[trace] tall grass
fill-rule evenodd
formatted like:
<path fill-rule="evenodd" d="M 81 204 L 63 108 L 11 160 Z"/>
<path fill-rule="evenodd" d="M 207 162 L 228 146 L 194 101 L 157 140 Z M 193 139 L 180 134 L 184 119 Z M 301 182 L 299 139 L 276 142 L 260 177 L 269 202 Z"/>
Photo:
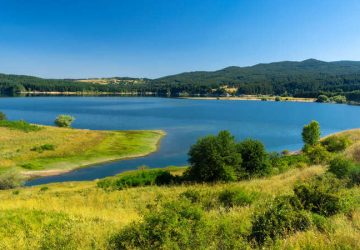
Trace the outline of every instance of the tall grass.
<path fill-rule="evenodd" d="M 24 249 L 28 246 L 34 250 L 43 246 L 64 246 L 68 248 L 83 249 L 103 249 L 107 246 L 109 237 L 131 222 L 140 220 L 144 212 L 157 207 L 164 203 L 178 200 L 182 193 L 190 189 L 197 190 L 200 194 L 202 206 L 207 208 L 204 216 L 215 224 L 219 223 L 232 222 L 239 223 L 239 230 L 245 231 L 250 228 L 250 220 L 252 212 L 264 202 L 279 194 L 291 193 L 296 180 L 306 179 L 324 172 L 323 166 L 303 169 L 294 169 L 280 175 L 269 178 L 258 179 L 228 184 L 216 184 L 212 185 L 198 184 L 189 186 L 185 185 L 164 187 L 154 186 L 124 189 L 110 192 L 96 187 L 96 182 L 80 182 L 53 184 L 42 186 L 13 190 L 0 191 L 0 224 L 9 227 L 0 229 L 0 248 L 11 249 Z M 225 190 L 240 189 L 246 192 L 256 192 L 260 193 L 250 206 L 235 206 L 228 208 L 225 215 L 218 197 Z"/>

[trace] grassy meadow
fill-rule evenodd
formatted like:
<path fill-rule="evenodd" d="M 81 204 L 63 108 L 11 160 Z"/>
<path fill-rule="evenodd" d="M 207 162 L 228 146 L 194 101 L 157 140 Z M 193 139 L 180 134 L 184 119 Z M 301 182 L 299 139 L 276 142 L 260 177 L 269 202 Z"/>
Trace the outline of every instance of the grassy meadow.
<path fill-rule="evenodd" d="M 297 169 L 293 169 L 285 173 L 271 177 L 226 184 L 205 184 L 170 186 L 166 187 L 153 186 L 133 188 L 109 192 L 97 187 L 95 181 L 52 184 L 14 190 L 0 191 L 0 249 L 107 249 L 110 236 L 134 221 L 139 221 L 144 213 L 167 202 L 177 200 L 183 192 L 196 190 L 201 196 L 201 202 L 208 206 L 205 216 L 215 224 L 223 223 L 233 225 L 240 232 L 248 231 L 251 226 L 251 217 L 254 211 L 262 207 L 277 196 L 292 193 L 292 188 L 296 183 L 324 173 L 326 168 L 322 166 L 314 166 Z M 314 227 L 307 231 L 296 234 L 286 239 L 277 241 L 274 248 L 289 249 L 299 249 L 307 246 L 311 249 L 359 249 L 358 239 L 360 238 L 360 208 L 356 207 L 350 215 L 340 214 L 327 219 L 332 229 L 327 233 Z M 254 202 L 250 205 L 227 208 L 219 204 L 218 195 L 225 190 L 235 190 L 240 189 L 257 194 Z M 360 199 L 360 187 L 349 190 Z"/>
<path fill-rule="evenodd" d="M 161 131 L 102 131 L 54 127 L 50 126 L 28 125 L 37 127 L 29 131 L 25 129 L 17 127 L 0 127 L 0 173 L 12 170 L 19 171 L 27 176 L 38 176 L 55 174 L 97 163 L 131 157 L 143 156 L 155 151 L 160 140 L 165 133 Z"/>
<path fill-rule="evenodd" d="M 150 227 L 150 232 L 162 232 L 152 236 L 161 239 L 164 235 L 173 233 L 179 237 L 187 233 L 210 239 L 209 245 L 197 249 L 327 249 L 360 249 L 360 188 L 357 184 L 341 188 L 336 197 L 330 194 L 329 199 L 340 197 L 341 206 L 346 208 L 328 217 L 307 211 L 306 216 L 311 216 L 311 222 L 306 229 L 287 233 L 268 244 L 261 246 L 254 244 L 250 238 L 255 216 L 264 214 L 278 197 L 293 197 L 298 185 L 319 177 L 325 176 L 329 167 L 324 164 L 295 164 L 295 166 L 273 175 L 232 182 L 201 183 L 195 184 L 186 182 L 168 185 L 145 184 L 141 186 L 136 183 L 138 177 L 152 171 L 166 171 L 175 176 L 182 176 L 188 167 L 170 167 L 160 170 L 141 169 L 122 173 L 116 176 L 94 181 L 57 183 L 6 190 L 0 190 L 0 249 L 115 249 L 111 242 L 116 234 L 132 227 L 140 231 L 142 227 L 132 226 L 147 220 L 160 224 L 156 227 Z M 75 137 L 85 138 L 94 144 L 99 133 L 103 136 L 100 144 L 94 147 L 110 154 L 106 142 L 115 138 L 114 134 L 108 139 L 108 133 L 118 133 L 81 130 L 86 136 L 82 137 L 71 129 L 59 129 L 46 127 L 35 133 L 45 133 L 53 130 L 59 132 L 59 138 L 65 138 L 64 134 Z M 355 160 L 360 146 L 360 129 L 339 133 L 350 140 L 350 145 L 340 154 Z M 202 220 L 198 226 L 193 220 L 187 221 L 162 212 L 169 203 L 190 206 L 185 210 L 178 210 L 186 216 L 199 215 L 197 209 L 201 209 Z M 158 132 L 138 132 L 133 140 L 143 133 L 149 133 L 146 142 L 155 142 L 154 133 L 160 136 Z M 181 231 L 194 225 L 206 229 L 203 236 L 197 231 Z M 188 245 L 181 247 L 155 247 L 155 249 L 189 249 Z M 27 143 L 27 150 L 21 151 L 28 153 L 30 148 L 35 146 L 33 141 L 24 139 Z M 114 189 L 104 188 L 100 183 L 110 183 L 119 187 Z M 127 180 L 128 186 L 119 186 L 120 180 Z M 165 221 L 176 228 L 169 228 L 160 221 Z M 135 231 L 128 231 L 120 237 L 127 237 Z M 125 249 L 152 249 L 145 246 Z M 118 138 L 130 136 L 119 132 Z M 135 149 L 127 144 L 131 153 Z M 324 188 L 317 191 L 327 194 Z M 75 150 L 80 145 L 71 145 Z M 95 153 L 85 150 L 90 156 Z M 342 181 L 336 179 L 335 186 Z M 121 148 L 123 144 L 118 142 L 117 146 Z M 278 216 L 283 217 L 282 212 Z"/>

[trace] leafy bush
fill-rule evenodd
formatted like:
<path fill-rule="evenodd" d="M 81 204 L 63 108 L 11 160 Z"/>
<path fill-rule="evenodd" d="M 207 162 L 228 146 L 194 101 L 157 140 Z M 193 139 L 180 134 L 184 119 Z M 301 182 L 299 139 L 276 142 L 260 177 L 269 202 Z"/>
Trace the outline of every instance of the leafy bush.
<path fill-rule="evenodd" d="M 338 178 L 342 179 L 346 179 L 350 182 L 348 183 L 351 187 L 351 185 L 356 185 L 360 184 L 360 166 L 347 159 L 343 157 L 337 157 L 331 161 L 328 171 L 334 174 Z"/>
<path fill-rule="evenodd" d="M 301 204 L 297 198 L 293 196 L 281 196 L 276 198 L 272 203 L 268 205 L 266 210 L 259 213 L 254 216 L 252 226 L 250 238 L 255 240 L 260 246 L 269 241 L 270 241 L 287 236 L 298 231 L 303 231 L 307 229 L 311 226 L 311 219 L 309 215 L 306 211 L 302 210 Z"/>
<path fill-rule="evenodd" d="M 41 187 L 39 191 L 42 192 L 44 192 L 50 189 L 46 186 L 42 186 L 44 187 Z"/>
<path fill-rule="evenodd" d="M 248 192 L 242 189 L 233 189 L 229 190 L 225 190 L 220 193 L 218 198 L 220 202 L 223 206 L 228 208 L 236 206 L 242 206 L 249 205 L 256 199 L 257 195 L 257 193 L 252 192 Z"/>
<path fill-rule="evenodd" d="M 292 155 L 288 154 L 283 155 L 285 154 L 274 153 L 270 153 L 269 156 L 270 163 L 272 167 L 272 174 L 277 174 L 282 173 L 290 169 L 290 168 L 297 167 L 300 165 L 304 165 L 305 166 L 309 163 L 309 159 L 303 154 Z"/>
<path fill-rule="evenodd" d="M 277 102 L 281 101 L 281 97 L 277 96 L 275 98 L 276 103 Z"/>
<path fill-rule="evenodd" d="M 286 149 L 282 151 L 281 154 L 285 156 L 288 155 L 290 155 L 290 151 Z"/>
<path fill-rule="evenodd" d="M 354 165 L 353 168 L 351 168 L 348 175 L 350 180 L 350 184 L 353 185 L 360 185 L 360 166 L 358 165 Z"/>
<path fill-rule="evenodd" d="M 313 146 L 317 144 L 320 139 L 321 132 L 320 131 L 320 126 L 318 122 L 317 121 L 313 121 L 306 125 L 304 127 L 302 133 L 303 142 L 307 145 Z"/>
<path fill-rule="evenodd" d="M 7 120 L 7 119 L 6 115 L 2 112 L 0 112 L 0 121 L 2 121 Z"/>
<path fill-rule="evenodd" d="M 13 171 L 8 171 L 10 172 L 6 172 L 1 175 L 0 176 L 0 190 L 11 189 L 21 186 L 23 183 L 23 178 L 17 172 Z"/>
<path fill-rule="evenodd" d="M 237 179 L 236 175 L 241 166 L 241 156 L 237 151 L 234 137 L 227 131 L 222 131 L 216 136 L 209 136 L 199 139 L 196 144 L 191 147 L 189 153 L 189 159 L 190 167 L 185 175 L 189 180 L 202 182 L 225 181 L 233 181 Z"/>
<path fill-rule="evenodd" d="M 199 202 L 201 197 L 200 192 L 194 189 L 189 189 L 184 192 L 180 194 L 181 199 L 182 198 L 185 198 L 189 200 L 189 201 L 193 203 L 197 203 Z"/>
<path fill-rule="evenodd" d="M 316 144 L 318 145 L 305 147 L 304 152 L 309 159 L 309 161 L 313 164 L 326 164 L 331 158 L 331 154 L 322 146 L 318 144 Z"/>
<path fill-rule="evenodd" d="M 336 95 L 338 96 L 334 96 L 330 98 L 331 101 L 336 103 L 343 104 L 347 102 L 347 98 L 346 97 L 341 95 Z"/>
<path fill-rule="evenodd" d="M 154 185 L 164 185 L 172 183 L 175 178 L 169 172 L 162 170 L 157 169 L 155 170 L 145 170 L 132 172 L 125 174 L 121 174 L 117 177 L 111 177 L 98 181 L 97 186 L 104 189 L 120 190 L 126 188 L 130 187 L 134 187 Z"/>
<path fill-rule="evenodd" d="M 321 103 L 325 103 L 330 101 L 329 97 L 325 95 L 319 95 L 316 101 L 317 102 Z"/>
<path fill-rule="evenodd" d="M 21 165 L 22 168 L 30 170 L 40 170 L 45 168 L 41 165 L 37 163 L 25 163 Z"/>
<path fill-rule="evenodd" d="M 325 147 L 329 152 L 340 152 L 346 149 L 350 142 L 346 137 L 340 136 L 330 136 L 325 139 L 321 141 L 321 145 Z"/>
<path fill-rule="evenodd" d="M 300 201 L 302 205 L 305 209 L 318 214 L 326 216 L 330 216 L 335 214 L 341 211 L 342 207 L 341 199 L 338 193 L 339 190 L 344 186 L 342 182 L 335 178 L 328 175 L 324 175 L 315 178 L 309 181 L 295 186 L 294 191 L 296 196 Z"/>
<path fill-rule="evenodd" d="M 30 124 L 28 122 L 20 120 L 21 121 L 14 121 L 4 120 L 0 120 L 0 127 L 4 127 L 15 130 L 19 130 L 25 132 L 34 132 L 38 131 L 42 129 L 42 127 L 36 125 Z"/>
<path fill-rule="evenodd" d="M 329 167 L 328 171 L 334 174 L 338 178 L 346 178 L 349 174 L 350 170 L 353 166 L 353 163 L 349 160 L 343 157 L 337 157 L 331 161 Z"/>
<path fill-rule="evenodd" d="M 330 231 L 331 225 L 327 219 L 327 218 L 321 215 L 314 213 L 311 214 L 312 218 L 312 221 L 313 223 L 319 231 L 323 232 L 327 232 Z"/>
<path fill-rule="evenodd" d="M 208 242 L 211 240 L 208 236 L 206 223 L 204 219 L 204 213 L 200 207 L 185 201 L 178 202 L 166 203 L 163 208 L 158 211 L 152 211 L 144 216 L 143 222 L 138 223 L 134 223 L 126 227 L 117 234 L 112 237 L 109 244 L 111 249 L 204 249 L 208 247 Z"/>
<path fill-rule="evenodd" d="M 259 176 L 263 176 L 269 174 L 271 171 L 271 166 L 269 161 L 265 150 L 265 146 L 259 140 L 246 139 L 238 144 L 238 151 L 241 155 L 243 161 L 241 166 L 242 172 L 242 177 Z"/>
<path fill-rule="evenodd" d="M 36 146 L 32 148 L 31 147 L 31 151 L 35 151 L 39 153 L 41 153 L 45 151 L 51 151 L 55 150 L 55 146 L 51 144 L 45 144 L 40 146 Z"/>
<path fill-rule="evenodd" d="M 59 127 L 71 127 L 71 124 L 74 122 L 75 118 L 73 116 L 67 115 L 62 114 L 62 115 L 57 116 L 57 117 L 54 123 Z"/>

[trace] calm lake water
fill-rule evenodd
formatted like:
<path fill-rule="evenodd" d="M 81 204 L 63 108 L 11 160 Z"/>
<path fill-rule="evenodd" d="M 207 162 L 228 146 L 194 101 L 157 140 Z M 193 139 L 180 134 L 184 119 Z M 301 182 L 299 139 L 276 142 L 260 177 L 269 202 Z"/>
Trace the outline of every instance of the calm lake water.
<path fill-rule="evenodd" d="M 195 100 L 140 97 L 22 97 L 14 98 L 0 98 L 0 110 L 6 113 L 9 119 L 23 119 L 33 123 L 52 125 L 55 118 L 58 114 L 69 114 L 75 116 L 76 120 L 73 125 L 76 128 L 108 130 L 161 129 L 167 131 L 167 136 L 161 142 L 160 150 L 146 157 L 102 164 L 77 170 L 63 175 L 42 178 L 30 181 L 26 185 L 35 185 L 53 182 L 91 180 L 113 175 L 127 170 L 134 169 L 141 165 L 146 165 L 152 167 L 164 167 L 170 165 L 185 165 L 187 161 L 187 152 L 189 148 L 199 137 L 209 134 L 214 134 L 223 129 L 230 130 L 239 140 L 250 137 L 262 140 L 269 151 L 293 150 L 301 148 L 301 128 L 312 120 L 320 121 L 323 135 L 347 129 L 360 127 L 360 106 L 311 103 L 277 102 L 247 101 Z"/>

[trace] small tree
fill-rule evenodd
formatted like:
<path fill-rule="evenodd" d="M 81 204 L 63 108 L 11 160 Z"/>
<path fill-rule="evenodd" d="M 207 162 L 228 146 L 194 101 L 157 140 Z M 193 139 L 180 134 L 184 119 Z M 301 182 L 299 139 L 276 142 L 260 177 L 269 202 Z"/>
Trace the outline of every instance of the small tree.
<path fill-rule="evenodd" d="M 236 175 L 241 165 L 241 156 L 237 151 L 234 137 L 227 131 L 222 131 L 216 136 L 209 136 L 199 139 L 196 144 L 191 147 L 189 153 L 189 162 L 191 166 L 185 175 L 191 180 L 204 182 L 221 181 L 232 181 L 237 179 Z"/>
<path fill-rule="evenodd" d="M 256 175 L 265 175 L 270 172 L 270 166 L 265 148 L 261 141 L 256 140 L 248 139 L 239 143 L 237 147 L 238 151 L 241 155 L 243 161 L 242 166 L 243 171 L 243 175 L 251 176 Z"/>
<path fill-rule="evenodd" d="M 315 145 L 319 142 L 321 133 L 319 124 L 317 121 L 313 121 L 309 124 L 304 126 L 302 133 L 302 137 L 303 141 L 305 144 L 306 145 L 314 146 Z"/>
<path fill-rule="evenodd" d="M 329 97 L 325 95 L 319 95 L 316 101 L 321 103 L 325 103 L 330 101 Z"/>
<path fill-rule="evenodd" d="M 7 119 L 6 115 L 2 112 L 0 112 L 0 121 L 7 120 Z"/>
<path fill-rule="evenodd" d="M 73 116 L 67 115 L 60 115 L 56 118 L 55 123 L 58 127 L 71 127 L 71 125 L 75 119 Z"/>

